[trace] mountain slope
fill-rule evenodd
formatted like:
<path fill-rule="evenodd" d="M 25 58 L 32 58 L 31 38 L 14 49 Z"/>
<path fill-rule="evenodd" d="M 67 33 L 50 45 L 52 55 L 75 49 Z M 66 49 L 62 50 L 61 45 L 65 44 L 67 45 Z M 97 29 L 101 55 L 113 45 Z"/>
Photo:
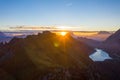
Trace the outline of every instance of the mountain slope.
<path fill-rule="evenodd" d="M 119 57 L 120 55 L 120 28 L 119 30 L 114 33 L 114 34 L 107 38 L 107 40 L 103 42 L 104 46 L 103 44 L 103 48 L 113 56 L 115 57 Z"/>
<path fill-rule="evenodd" d="M 106 41 L 112 42 L 113 41 L 117 42 L 115 41 L 119 42 L 118 41 L 120 42 L 120 28 L 119 30 L 114 33 L 114 34 L 109 37 L 108 37 Z"/>

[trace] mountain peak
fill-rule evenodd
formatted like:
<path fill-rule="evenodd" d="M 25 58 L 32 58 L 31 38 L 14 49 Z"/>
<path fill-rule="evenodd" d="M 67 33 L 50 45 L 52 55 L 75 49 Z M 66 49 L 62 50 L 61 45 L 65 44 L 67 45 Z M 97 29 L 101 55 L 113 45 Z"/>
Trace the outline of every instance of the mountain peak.
<path fill-rule="evenodd" d="M 109 37 L 108 37 L 106 41 L 116 41 L 120 40 L 120 29 L 118 30 L 114 33 L 114 34 Z"/>

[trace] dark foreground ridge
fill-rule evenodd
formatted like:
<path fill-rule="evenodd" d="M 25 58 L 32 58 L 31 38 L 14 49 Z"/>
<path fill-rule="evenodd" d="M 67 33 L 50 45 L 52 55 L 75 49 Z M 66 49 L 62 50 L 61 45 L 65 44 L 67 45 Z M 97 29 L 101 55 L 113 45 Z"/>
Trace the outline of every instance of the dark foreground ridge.
<path fill-rule="evenodd" d="M 120 69 L 119 68 L 120 66 L 119 61 L 120 63 L 119 59 L 115 60 L 107 60 L 103 62 L 92 62 L 90 58 L 89 59 L 89 54 L 93 52 L 94 50 L 95 49 L 82 42 L 71 37 L 71 36 L 69 33 L 65 36 L 56 35 L 56 34 L 46 31 L 42 33 L 40 33 L 37 35 L 30 35 L 23 39 L 24 38 L 13 38 L 9 43 L 3 44 L 1 42 L 0 47 L 0 80 L 119 80 L 120 78 L 118 73 L 120 73 Z"/>

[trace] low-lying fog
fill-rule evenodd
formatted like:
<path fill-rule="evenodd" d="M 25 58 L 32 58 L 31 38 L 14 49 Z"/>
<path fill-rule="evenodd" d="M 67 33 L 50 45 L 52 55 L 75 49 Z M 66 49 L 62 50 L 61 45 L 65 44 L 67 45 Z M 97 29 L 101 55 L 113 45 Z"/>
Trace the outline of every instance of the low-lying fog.
<path fill-rule="evenodd" d="M 88 31 L 78 31 L 80 32 L 76 31 L 78 32 L 73 32 L 74 35 L 80 37 L 84 37 L 90 39 L 96 40 L 99 41 L 103 41 L 107 38 L 113 33 L 111 32 L 107 32 L 103 31 L 99 32 L 95 31 L 92 32 Z M 24 38 L 28 35 L 35 35 L 42 32 L 40 31 L 38 32 L 34 31 L 36 32 L 32 31 L 25 31 L 23 32 L 1 32 L 5 35 L 3 36 L 4 35 L 0 35 L 0 42 L 4 41 L 2 42 L 7 41 L 7 42 L 10 41 L 13 37 L 17 37 Z M 56 31 L 55 33 L 57 33 Z"/>

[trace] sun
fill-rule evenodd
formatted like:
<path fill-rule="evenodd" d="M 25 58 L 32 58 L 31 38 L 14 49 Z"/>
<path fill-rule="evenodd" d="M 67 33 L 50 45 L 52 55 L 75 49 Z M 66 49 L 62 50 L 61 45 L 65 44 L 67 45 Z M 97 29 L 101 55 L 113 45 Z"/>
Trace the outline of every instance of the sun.
<path fill-rule="evenodd" d="M 60 32 L 61 35 L 64 36 L 68 33 L 66 32 Z"/>

